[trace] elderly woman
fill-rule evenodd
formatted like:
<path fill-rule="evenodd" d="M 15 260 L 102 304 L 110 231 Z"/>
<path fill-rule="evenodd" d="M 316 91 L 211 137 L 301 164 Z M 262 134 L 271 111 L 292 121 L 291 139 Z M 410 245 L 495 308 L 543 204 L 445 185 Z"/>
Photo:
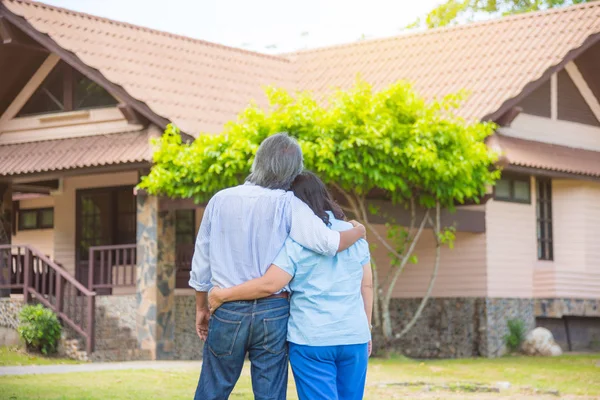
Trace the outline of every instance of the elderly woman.
<path fill-rule="evenodd" d="M 288 325 L 289 356 L 300 400 L 328 399 L 362 399 L 365 383 L 368 358 L 370 354 L 370 325 L 372 310 L 372 275 L 368 245 L 364 238 L 333 257 L 317 254 L 289 238 L 264 276 L 227 289 L 215 288 L 208 295 L 212 312 L 225 302 L 255 299 L 267 296 L 284 288 L 288 283 L 292 292 Z M 293 193 L 308 205 L 331 230 L 344 231 L 353 226 L 343 220 L 344 216 L 340 208 L 332 199 L 322 181 L 311 172 L 303 172 L 292 184 Z M 268 347 L 268 333 L 264 345 Z"/>

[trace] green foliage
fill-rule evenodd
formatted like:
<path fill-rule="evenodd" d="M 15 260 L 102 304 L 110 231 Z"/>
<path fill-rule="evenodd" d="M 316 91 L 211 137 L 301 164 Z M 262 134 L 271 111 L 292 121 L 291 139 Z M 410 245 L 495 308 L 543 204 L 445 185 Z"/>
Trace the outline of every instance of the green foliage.
<path fill-rule="evenodd" d="M 61 334 L 62 328 L 55 314 L 50 310 L 39 304 L 37 305 L 27 305 L 21 311 L 19 318 L 18 332 L 21 337 L 30 348 L 40 351 L 45 355 L 56 352 L 57 347 Z"/>
<path fill-rule="evenodd" d="M 347 192 L 361 197 L 375 189 L 384 190 L 394 202 L 406 205 L 412 196 L 418 205 L 428 208 L 434 207 L 437 200 L 446 208 L 480 197 L 485 193 L 486 186 L 494 183 L 500 173 L 489 168 L 497 158 L 485 145 L 484 139 L 494 131 L 495 126 L 490 123 L 468 122 L 454 115 L 454 110 L 465 94 L 454 95 L 429 103 L 415 93 L 408 83 L 398 82 L 378 92 L 374 91 L 369 84 L 359 80 L 349 91 L 336 91 L 325 102 L 318 102 L 310 93 L 301 93 L 294 96 L 282 89 L 269 89 L 267 93 L 271 105 L 266 111 L 252 105 L 242 112 L 237 121 L 229 123 L 221 135 L 202 134 L 191 144 L 182 143 L 176 128 L 170 127 L 156 143 L 155 164 L 149 176 L 143 178 L 140 186 L 151 193 L 184 198 L 190 197 L 199 202 L 207 201 L 216 191 L 242 182 L 248 173 L 255 153 L 261 141 L 269 135 L 284 131 L 297 138 L 303 150 L 305 166 L 318 173 L 326 183 L 335 183 Z"/>
<path fill-rule="evenodd" d="M 524 321 L 520 319 L 512 319 L 507 322 L 508 329 L 509 333 L 504 336 L 504 340 L 507 347 L 511 352 L 518 352 L 520 349 L 522 344 L 525 339 L 526 333 L 526 329 Z"/>
<path fill-rule="evenodd" d="M 566 6 L 594 1 L 596 0 L 447 0 L 428 13 L 425 18 L 424 26 L 428 28 L 433 28 L 457 24 L 458 23 L 471 21 L 479 17 L 484 18 L 487 16 L 503 16 Z M 417 28 L 423 25 L 420 19 L 407 26 L 407 29 Z"/>

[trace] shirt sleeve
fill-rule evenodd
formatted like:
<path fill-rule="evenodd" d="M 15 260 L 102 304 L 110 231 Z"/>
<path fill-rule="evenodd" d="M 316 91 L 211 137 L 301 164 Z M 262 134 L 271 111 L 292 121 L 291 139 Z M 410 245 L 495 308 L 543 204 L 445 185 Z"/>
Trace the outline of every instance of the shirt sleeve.
<path fill-rule="evenodd" d="M 340 233 L 336 231 L 329 229 L 324 223 L 306 204 L 296 197 L 292 195 L 291 204 L 291 222 L 290 237 L 302 246 L 322 255 L 333 256 L 337 253 L 340 241 Z"/>
<path fill-rule="evenodd" d="M 364 265 L 370 262 L 370 252 L 368 242 L 364 239 L 360 239 L 360 240 L 356 242 L 354 246 L 358 247 L 357 248 L 358 253 L 358 257 L 361 261 L 360 265 Z"/>
<path fill-rule="evenodd" d="M 289 245 L 290 239 L 287 239 L 285 244 L 279 252 L 272 264 L 278 267 L 293 277 L 296 271 L 295 265 L 293 261 L 289 256 L 287 246 Z"/>
<path fill-rule="evenodd" d="M 204 292 L 208 292 L 212 287 L 212 276 L 210 266 L 209 250 L 210 252 L 209 242 L 211 223 L 211 218 L 213 203 L 211 198 L 204 212 L 200 228 L 196 240 L 190 275 L 189 286 L 197 291 Z"/>

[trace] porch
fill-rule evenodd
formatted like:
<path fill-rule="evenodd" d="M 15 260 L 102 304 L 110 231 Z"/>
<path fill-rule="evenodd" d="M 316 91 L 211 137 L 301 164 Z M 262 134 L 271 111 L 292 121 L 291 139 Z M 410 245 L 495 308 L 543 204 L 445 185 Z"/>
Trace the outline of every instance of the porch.
<path fill-rule="evenodd" d="M 171 308 L 164 312 L 172 314 L 175 288 L 189 295 L 187 283 L 193 253 L 196 230 L 201 216 L 198 208 L 189 202 L 190 207 L 178 210 L 160 210 L 160 199 L 133 192 L 139 178 L 140 171 L 127 171 L 117 173 L 59 177 L 53 180 L 41 181 L 11 182 L 12 211 L 10 232 L 11 244 L 0 245 L 0 297 L 12 297 L 23 298 L 24 302 L 39 302 L 51 309 L 60 317 L 66 330 L 82 340 L 89 355 L 106 345 L 96 346 L 97 332 L 97 310 L 111 309 L 120 302 L 129 304 L 121 312 L 130 323 L 123 324 L 130 335 L 122 339 L 135 340 L 135 347 L 150 350 L 153 358 L 157 358 L 157 332 L 160 328 L 161 307 Z M 113 337 L 99 337 L 101 342 L 111 341 Z M 118 319 L 124 316 L 112 313 L 109 318 Z M 172 347 L 173 337 L 169 333 L 170 338 L 166 347 Z M 162 276 L 157 263 L 162 263 Z"/>

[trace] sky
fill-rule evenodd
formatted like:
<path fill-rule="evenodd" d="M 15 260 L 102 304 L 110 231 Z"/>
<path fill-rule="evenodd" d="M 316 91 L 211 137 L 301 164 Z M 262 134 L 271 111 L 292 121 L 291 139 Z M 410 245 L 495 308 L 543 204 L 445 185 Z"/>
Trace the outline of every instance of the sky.
<path fill-rule="evenodd" d="M 270 53 L 279 53 L 356 41 L 362 38 L 373 38 L 398 35 L 404 27 L 440 4 L 441 0 L 225 0 L 40 0 L 43 2 L 58 6 L 182 35 L 255 51 Z"/>

